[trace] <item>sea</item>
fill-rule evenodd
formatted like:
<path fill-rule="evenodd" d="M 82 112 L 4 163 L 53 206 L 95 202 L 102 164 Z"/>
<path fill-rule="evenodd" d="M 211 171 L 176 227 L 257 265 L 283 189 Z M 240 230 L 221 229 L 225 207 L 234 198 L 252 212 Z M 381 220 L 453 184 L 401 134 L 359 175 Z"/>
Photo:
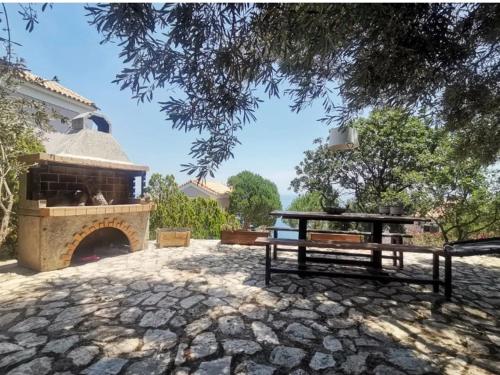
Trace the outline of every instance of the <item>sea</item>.
<path fill-rule="evenodd" d="M 295 195 L 280 195 L 280 198 L 283 210 L 287 210 L 292 202 L 294 198 L 298 197 Z M 278 231 L 278 236 L 279 238 L 290 239 L 297 239 L 298 237 L 298 232 Z M 284 223 L 280 217 L 276 221 L 274 226 L 286 228 L 290 228 L 285 222 Z"/>

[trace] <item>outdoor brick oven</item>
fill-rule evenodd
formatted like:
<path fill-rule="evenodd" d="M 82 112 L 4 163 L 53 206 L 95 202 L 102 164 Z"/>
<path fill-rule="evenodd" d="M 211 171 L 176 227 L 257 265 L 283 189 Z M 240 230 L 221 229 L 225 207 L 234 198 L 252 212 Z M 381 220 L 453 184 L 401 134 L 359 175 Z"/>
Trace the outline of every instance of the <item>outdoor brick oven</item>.
<path fill-rule="evenodd" d="M 69 266 L 75 251 L 83 240 L 92 234 L 107 228 L 112 228 L 120 232 L 126 237 L 131 252 L 146 248 L 149 225 L 149 214 L 152 208 L 152 204 L 135 196 L 142 196 L 146 174 L 148 167 L 130 163 L 114 138 L 108 133 L 93 129 L 79 129 L 72 134 L 51 133 L 45 144 L 47 153 L 42 153 L 22 156 L 21 160 L 31 166 L 27 174 L 21 178 L 18 241 L 18 261 L 22 265 L 38 271 L 49 271 Z M 97 205 L 90 195 L 83 195 L 90 187 L 95 192 L 99 192 L 104 199 Z M 136 194 L 136 185 L 142 190 Z"/>

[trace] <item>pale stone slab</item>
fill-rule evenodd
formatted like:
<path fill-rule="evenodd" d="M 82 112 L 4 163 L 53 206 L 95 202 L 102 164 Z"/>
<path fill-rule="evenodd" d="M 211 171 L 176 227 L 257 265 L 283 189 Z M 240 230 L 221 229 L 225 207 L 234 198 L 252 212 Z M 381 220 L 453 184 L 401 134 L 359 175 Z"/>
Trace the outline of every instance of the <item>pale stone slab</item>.
<path fill-rule="evenodd" d="M 53 359 L 49 357 L 40 357 L 19 366 L 7 373 L 7 375 L 45 375 L 49 373 L 52 369 L 52 365 Z"/>
<path fill-rule="evenodd" d="M 244 324 L 242 319 L 238 316 L 225 316 L 218 319 L 219 328 L 224 335 L 229 335 L 233 336 L 241 333 L 244 328 Z"/>
<path fill-rule="evenodd" d="M 273 364 L 284 367 L 288 368 L 292 368 L 299 365 L 304 357 L 306 356 L 306 352 L 302 349 L 298 348 L 283 346 L 276 346 L 272 351 L 270 355 L 270 360 Z"/>
<path fill-rule="evenodd" d="M 171 318 L 175 313 L 174 311 L 166 309 L 161 309 L 154 312 L 150 311 L 145 314 L 139 323 L 139 326 L 144 327 L 149 327 L 158 328 L 166 324 Z"/>
<path fill-rule="evenodd" d="M 195 296 L 191 296 L 180 301 L 180 306 L 185 309 L 188 309 L 192 307 L 206 298 L 202 295 L 193 295 Z"/>
<path fill-rule="evenodd" d="M 309 365 L 311 368 L 317 371 L 320 370 L 333 367 L 335 366 L 336 362 L 331 354 L 327 354 L 319 352 L 316 352 L 310 362 Z"/>
<path fill-rule="evenodd" d="M 257 321 L 252 323 L 251 327 L 255 337 L 258 342 L 266 344 L 270 344 L 279 345 L 279 340 L 277 336 L 273 330 L 269 327 L 260 321 Z"/>
<path fill-rule="evenodd" d="M 231 365 L 232 357 L 223 357 L 223 358 L 207 362 L 201 362 L 199 369 L 192 375 L 230 375 L 230 369 Z"/>
<path fill-rule="evenodd" d="M 223 347 L 225 352 L 230 355 L 239 354 L 243 353 L 246 354 L 251 355 L 263 349 L 259 344 L 253 341 L 249 340 L 225 340 L 223 343 Z"/>
<path fill-rule="evenodd" d="M 149 329 L 145 334 L 143 340 L 143 345 L 142 350 L 153 350 L 160 351 L 172 348 L 177 344 L 177 335 L 173 332 L 169 330 Z"/>
<path fill-rule="evenodd" d="M 31 317 L 18 323 L 9 329 L 10 332 L 19 332 L 19 333 L 32 331 L 41 328 L 46 327 L 50 322 L 49 320 L 43 317 Z"/>
<path fill-rule="evenodd" d="M 323 338 L 323 346 L 328 350 L 332 352 L 342 351 L 343 347 L 341 341 L 334 337 L 329 335 Z"/>
<path fill-rule="evenodd" d="M 240 363 L 235 370 L 235 375 L 273 375 L 276 370 L 274 367 L 261 364 L 251 361 L 245 361 Z"/>
<path fill-rule="evenodd" d="M 213 322 L 210 318 L 206 317 L 197 320 L 187 325 L 185 331 L 188 336 L 193 337 L 206 330 L 213 324 Z"/>
<path fill-rule="evenodd" d="M 75 366 L 83 366 L 89 364 L 99 352 L 99 348 L 96 346 L 83 346 L 74 349 L 68 353 L 67 357 L 71 359 Z"/>
<path fill-rule="evenodd" d="M 218 348 L 218 344 L 214 333 L 210 332 L 205 332 L 195 337 L 190 348 L 189 359 L 194 360 L 206 357 L 216 352 Z"/>
<path fill-rule="evenodd" d="M 119 373 L 123 367 L 127 362 L 127 360 L 119 358 L 103 358 L 88 368 L 82 371 L 81 374 L 92 375 L 104 375 L 102 374 L 111 375 L 115 375 Z"/>
<path fill-rule="evenodd" d="M 170 365 L 171 359 L 169 353 L 162 353 L 162 354 L 153 355 L 155 356 L 134 363 L 129 366 L 126 371 L 124 375 L 160 375 L 165 374 Z"/>
<path fill-rule="evenodd" d="M 43 349 L 42 352 L 46 353 L 44 352 L 51 353 L 49 352 L 60 354 L 64 353 L 75 344 L 79 341 L 79 336 L 77 335 L 72 335 L 74 336 L 70 336 L 55 340 L 51 341 L 49 341 Z"/>
<path fill-rule="evenodd" d="M 23 347 L 12 343 L 4 342 L 0 342 L 0 355 L 1 355 L 12 352 L 22 350 L 23 348 Z"/>
<path fill-rule="evenodd" d="M 22 351 L 18 351 L 8 355 L 4 357 L 0 360 L 0 368 L 7 367 L 28 359 L 35 356 L 36 354 L 36 348 L 31 348 Z"/>

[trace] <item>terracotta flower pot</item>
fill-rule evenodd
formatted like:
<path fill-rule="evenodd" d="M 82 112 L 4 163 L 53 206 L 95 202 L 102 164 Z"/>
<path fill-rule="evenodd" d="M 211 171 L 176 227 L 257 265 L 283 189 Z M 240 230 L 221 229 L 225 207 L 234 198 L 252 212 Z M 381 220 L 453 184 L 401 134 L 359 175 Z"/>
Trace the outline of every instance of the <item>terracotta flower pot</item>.
<path fill-rule="evenodd" d="M 185 247 L 189 246 L 191 233 L 188 228 L 162 228 L 157 230 L 157 247 Z"/>
<path fill-rule="evenodd" d="M 401 206 L 390 206 L 390 214 L 392 215 L 399 216 L 403 215 L 403 207 Z"/>
<path fill-rule="evenodd" d="M 390 208 L 389 206 L 381 205 L 380 205 L 378 209 L 379 214 L 386 215 L 390 213 Z"/>
<path fill-rule="evenodd" d="M 269 233 L 266 231 L 258 231 L 236 230 L 221 230 L 221 244 L 229 244 L 250 245 L 254 245 L 255 241 L 258 237 L 268 237 Z"/>

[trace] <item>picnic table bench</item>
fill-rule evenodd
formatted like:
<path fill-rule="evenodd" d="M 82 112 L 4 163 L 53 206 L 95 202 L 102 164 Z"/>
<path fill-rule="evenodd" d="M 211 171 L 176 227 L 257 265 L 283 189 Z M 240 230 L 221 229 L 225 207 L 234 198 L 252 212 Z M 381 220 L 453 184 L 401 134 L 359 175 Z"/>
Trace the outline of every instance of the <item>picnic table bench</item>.
<path fill-rule="evenodd" d="M 365 241 L 370 241 L 372 233 L 367 231 L 345 230 L 325 230 L 308 228 L 306 233 L 313 234 L 323 234 L 327 235 L 330 234 L 347 235 L 345 236 L 356 235 L 363 236 Z M 395 233 L 383 232 L 381 236 L 391 238 L 391 243 L 403 244 L 403 238 L 413 238 L 412 235 L 404 233 Z M 394 267 L 399 264 L 399 268 L 403 268 L 404 262 L 403 252 L 399 251 L 395 251 L 390 255 L 382 255 L 382 259 L 392 259 Z M 278 238 L 278 231 L 289 232 L 298 232 L 299 228 L 289 228 L 274 226 L 270 226 L 265 229 L 273 232 L 273 238 Z M 277 252 L 284 250 L 275 245 L 273 247 L 273 258 L 277 260 Z M 320 235 L 315 235 L 311 240 L 322 240 L 327 238 Z M 357 255 L 360 256 L 369 257 L 368 254 Z M 350 242 L 348 238 L 346 242 Z"/>
<path fill-rule="evenodd" d="M 446 300 L 450 300 L 452 296 L 452 258 L 496 254 L 500 254 L 500 237 L 475 240 L 457 241 L 445 244 L 443 248 L 397 244 L 365 243 L 353 242 L 315 241 L 300 239 L 284 239 L 265 237 L 259 237 L 254 243 L 266 246 L 265 273 L 265 284 L 269 285 L 272 273 L 282 273 L 297 274 L 301 276 L 325 276 L 375 280 L 385 282 L 391 281 L 433 285 L 433 292 L 438 293 L 441 285 L 444 285 L 444 295 Z M 307 256 L 307 253 L 314 254 L 324 254 L 347 255 L 361 257 L 370 257 L 370 255 L 362 252 L 371 251 L 377 251 L 381 252 L 394 251 L 406 253 L 432 254 L 432 278 L 421 278 L 393 276 L 379 272 L 354 273 L 355 272 L 335 272 L 311 270 L 303 268 L 290 269 L 271 267 L 271 246 L 289 246 L 280 250 L 284 251 L 297 252 L 301 249 L 314 248 L 306 251 L 304 263 L 329 263 L 346 264 L 358 266 L 366 266 L 370 271 L 373 261 L 335 259 Z M 440 280 L 440 257 L 444 257 L 444 279 Z M 328 249 L 328 251 L 313 249 Z M 344 251 L 357 251 L 348 253 Z"/>
<path fill-rule="evenodd" d="M 491 238 L 473 240 L 457 241 L 448 243 L 444 245 L 443 250 L 438 253 L 438 255 L 444 257 L 444 285 L 445 297 L 447 300 L 451 299 L 452 293 L 452 257 L 464 257 L 481 255 L 500 254 L 500 237 L 495 237 Z M 434 268 L 437 268 L 437 272 L 439 277 L 439 259 L 437 259 L 434 264 Z"/>
<path fill-rule="evenodd" d="M 439 286 L 444 283 L 439 279 L 439 256 L 442 249 L 438 248 L 396 244 L 364 243 L 357 243 L 326 241 L 315 241 L 300 239 L 296 240 L 292 239 L 284 239 L 265 237 L 258 237 L 254 244 L 266 246 L 265 273 L 265 284 L 269 285 L 272 273 L 282 273 L 297 274 L 301 276 L 324 276 L 348 278 L 375 280 L 385 282 L 389 282 L 393 281 L 411 283 L 433 285 L 434 292 L 439 292 Z M 314 254 L 326 254 L 343 255 L 345 252 L 337 252 L 337 250 L 352 250 L 360 252 L 370 252 L 374 251 L 387 252 L 398 251 L 410 253 L 419 253 L 432 255 L 433 259 L 433 273 L 432 278 L 404 277 L 389 275 L 377 269 L 372 269 L 373 261 L 335 259 L 311 256 L 306 256 L 303 263 L 328 263 L 345 264 L 359 266 L 366 266 L 370 272 L 342 272 L 322 271 L 297 268 L 282 268 L 272 267 L 271 247 L 275 245 L 286 246 L 292 247 L 288 251 L 298 252 L 300 248 L 308 248 L 329 249 L 329 251 L 315 250 L 307 250 L 307 253 Z"/>

